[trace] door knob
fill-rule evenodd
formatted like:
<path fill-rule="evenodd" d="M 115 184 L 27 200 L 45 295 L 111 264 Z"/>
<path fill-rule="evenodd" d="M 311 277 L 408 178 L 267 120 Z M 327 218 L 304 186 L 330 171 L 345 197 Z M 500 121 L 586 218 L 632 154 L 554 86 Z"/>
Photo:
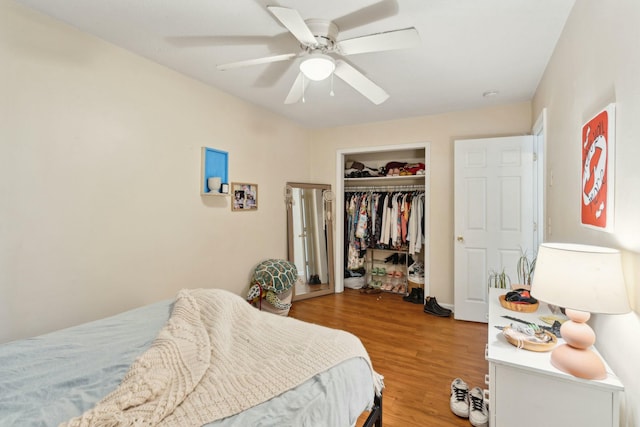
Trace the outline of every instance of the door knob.
<path fill-rule="evenodd" d="M 462 242 L 460 243 L 464 242 L 464 240 L 463 236 L 459 235 L 459 237 L 458 235 L 456 239 L 458 242 Z"/>

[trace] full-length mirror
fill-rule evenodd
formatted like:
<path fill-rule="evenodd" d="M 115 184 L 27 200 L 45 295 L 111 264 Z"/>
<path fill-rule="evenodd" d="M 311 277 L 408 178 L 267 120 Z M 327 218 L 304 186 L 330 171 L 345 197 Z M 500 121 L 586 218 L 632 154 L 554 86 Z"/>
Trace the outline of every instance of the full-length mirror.
<path fill-rule="evenodd" d="M 293 301 L 312 297 L 334 293 L 332 223 L 332 217 L 331 213 L 333 197 L 330 185 L 324 184 L 295 183 L 291 182 L 286 185 L 285 200 L 287 208 L 288 228 L 288 254 L 289 260 L 295 263 L 300 279 L 294 287 Z"/>

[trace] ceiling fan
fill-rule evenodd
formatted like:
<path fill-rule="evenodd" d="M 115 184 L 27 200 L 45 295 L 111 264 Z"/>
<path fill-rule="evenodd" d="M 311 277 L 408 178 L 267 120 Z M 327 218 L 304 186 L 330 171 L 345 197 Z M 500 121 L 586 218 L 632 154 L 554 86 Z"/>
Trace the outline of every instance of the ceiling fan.
<path fill-rule="evenodd" d="M 304 58 L 300 65 L 300 71 L 285 100 L 285 104 L 295 103 L 304 98 L 304 92 L 311 81 L 320 81 L 334 75 L 351 86 L 376 105 L 380 104 L 388 99 L 388 93 L 344 60 L 335 57 L 415 47 L 420 43 L 419 34 L 414 27 L 367 35 L 344 40 L 338 40 L 339 30 L 336 24 L 330 21 L 317 19 L 304 20 L 297 10 L 278 6 L 267 6 L 268 9 L 300 43 L 301 51 L 270 56 L 218 65 L 217 68 L 222 71 L 248 66 L 257 65 L 289 60 L 299 57 Z"/>

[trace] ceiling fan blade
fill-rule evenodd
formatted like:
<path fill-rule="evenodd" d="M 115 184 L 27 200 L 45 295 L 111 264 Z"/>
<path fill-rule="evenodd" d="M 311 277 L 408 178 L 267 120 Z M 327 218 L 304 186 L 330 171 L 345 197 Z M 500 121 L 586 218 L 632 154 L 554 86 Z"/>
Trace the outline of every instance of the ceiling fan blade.
<path fill-rule="evenodd" d="M 296 103 L 303 97 L 304 91 L 308 87 L 310 80 L 303 77 L 305 76 L 300 72 L 297 77 L 292 86 L 284 102 L 286 104 L 291 104 Z"/>
<path fill-rule="evenodd" d="M 270 36 L 251 35 L 227 36 L 198 35 L 190 36 L 173 36 L 165 37 L 165 41 L 174 46 L 182 48 L 195 48 L 213 46 L 263 46 L 267 48 L 269 52 L 287 51 L 295 51 L 299 49 L 299 42 L 291 38 L 291 35 L 286 31 L 276 35 Z"/>
<path fill-rule="evenodd" d="M 223 71 L 242 67 L 270 63 L 287 60 L 297 56 L 297 53 L 287 53 L 289 54 L 284 54 L 254 59 L 246 60 L 230 63 L 218 65 L 217 68 L 218 70 Z"/>
<path fill-rule="evenodd" d="M 313 34 L 297 10 L 276 6 L 267 6 L 267 8 L 303 45 L 310 46 L 316 46 L 317 42 Z"/>
<path fill-rule="evenodd" d="M 338 42 L 338 48 L 341 54 L 348 55 L 399 49 L 410 48 L 418 46 L 421 41 L 419 35 L 415 27 L 405 29 L 397 30 L 358 37 Z"/>
<path fill-rule="evenodd" d="M 382 0 L 374 4 L 367 6 L 343 16 L 335 19 L 333 21 L 341 31 L 345 31 L 378 21 L 398 14 L 399 10 L 399 6 L 396 0 Z"/>
<path fill-rule="evenodd" d="M 293 61 L 281 61 L 268 64 L 261 68 L 259 75 L 254 82 L 252 86 L 258 88 L 265 88 L 272 87 L 285 76 L 287 72 L 297 62 Z"/>
<path fill-rule="evenodd" d="M 344 61 L 338 60 L 336 63 L 334 74 L 351 86 L 372 102 L 377 105 L 381 104 L 389 98 L 389 94 L 362 74 L 360 72 Z"/>
<path fill-rule="evenodd" d="M 256 45 L 260 44 L 265 45 L 271 41 L 272 37 L 262 36 L 177 36 L 175 37 L 166 37 L 165 40 L 172 45 L 178 47 L 196 47 L 217 46 Z"/>

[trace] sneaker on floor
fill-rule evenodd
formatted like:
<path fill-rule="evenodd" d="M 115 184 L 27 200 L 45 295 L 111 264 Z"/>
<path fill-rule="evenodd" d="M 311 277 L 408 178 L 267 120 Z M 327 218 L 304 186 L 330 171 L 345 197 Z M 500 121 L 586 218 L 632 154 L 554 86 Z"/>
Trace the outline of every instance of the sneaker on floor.
<path fill-rule="evenodd" d="M 469 405 L 469 398 L 468 394 L 469 390 L 468 386 L 461 378 L 457 378 L 451 382 L 450 406 L 451 410 L 455 415 L 464 418 L 468 418 L 470 406 Z"/>
<path fill-rule="evenodd" d="M 478 387 L 474 387 L 469 393 L 469 420 L 472 426 L 477 427 L 487 427 L 488 423 L 488 412 L 485 403 L 484 404 L 483 391 Z"/>

